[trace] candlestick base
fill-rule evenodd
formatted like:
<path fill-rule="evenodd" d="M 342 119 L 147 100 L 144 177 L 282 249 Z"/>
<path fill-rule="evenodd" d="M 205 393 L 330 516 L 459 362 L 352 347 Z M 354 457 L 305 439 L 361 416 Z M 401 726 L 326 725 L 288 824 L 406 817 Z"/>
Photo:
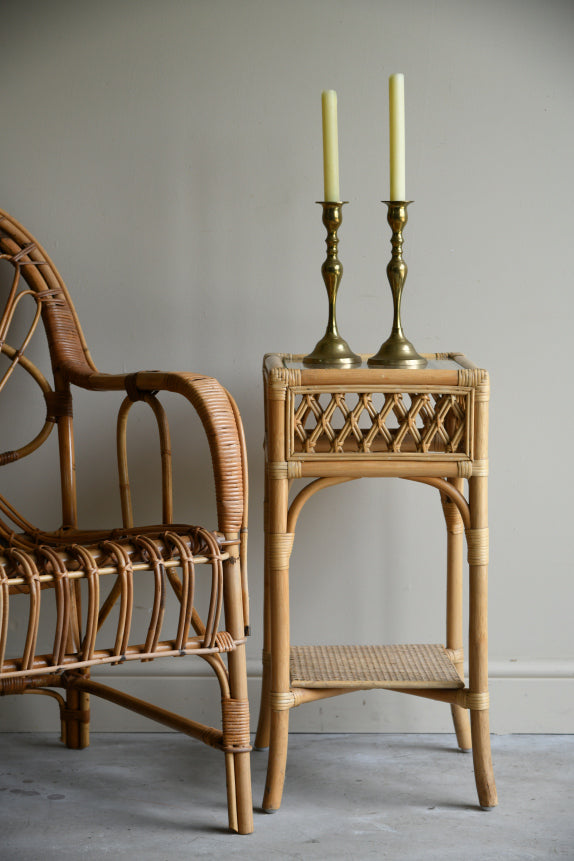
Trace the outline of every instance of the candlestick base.
<path fill-rule="evenodd" d="M 381 347 L 377 353 L 368 359 L 368 366 L 373 367 L 406 368 L 418 369 L 426 367 L 428 361 L 418 353 L 410 341 L 400 333 L 393 332 Z"/>
<path fill-rule="evenodd" d="M 342 220 L 342 207 L 345 202 L 319 202 L 323 209 L 322 221 L 327 230 L 327 256 L 321 268 L 323 279 L 327 290 L 329 305 L 329 317 L 325 334 L 319 341 L 312 352 L 303 358 L 304 365 L 340 368 L 356 366 L 362 364 L 362 359 L 350 349 L 349 344 L 339 335 L 336 319 L 336 299 L 343 272 L 343 267 L 337 255 L 338 237 L 337 232 Z"/>
<path fill-rule="evenodd" d="M 362 364 L 362 359 L 352 351 L 348 344 L 342 337 L 338 336 L 327 330 L 324 336 L 319 341 L 312 352 L 303 358 L 303 363 L 308 366 L 319 366 L 335 368 L 340 367 L 352 367 Z"/>
<path fill-rule="evenodd" d="M 388 208 L 387 219 L 392 231 L 392 256 L 387 268 L 387 274 L 392 293 L 394 310 L 392 331 L 388 339 L 384 342 L 379 351 L 368 359 L 368 366 L 373 367 L 384 367 L 417 369 L 426 367 L 428 361 L 419 354 L 404 334 L 401 321 L 401 298 L 408 270 L 407 265 L 402 256 L 403 239 L 402 234 L 408 219 L 407 208 L 412 201 L 384 201 Z"/>

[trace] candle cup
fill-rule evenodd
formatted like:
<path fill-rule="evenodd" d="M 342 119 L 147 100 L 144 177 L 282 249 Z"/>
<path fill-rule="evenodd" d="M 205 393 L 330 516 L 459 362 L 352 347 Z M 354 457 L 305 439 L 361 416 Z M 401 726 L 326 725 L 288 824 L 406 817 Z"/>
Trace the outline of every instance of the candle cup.
<path fill-rule="evenodd" d="M 383 201 L 388 207 L 387 219 L 392 231 L 391 243 L 392 247 L 392 256 L 386 270 L 392 293 L 393 301 L 393 322 L 391 334 L 381 347 L 379 351 L 368 359 L 368 366 L 373 367 L 410 368 L 424 368 L 427 364 L 427 360 L 419 354 L 404 333 L 401 320 L 401 300 L 408 269 L 407 265 L 402 256 L 403 236 L 403 229 L 408 219 L 407 207 L 413 201 Z"/>
<path fill-rule="evenodd" d="M 336 300 L 343 272 L 343 267 L 337 255 L 338 237 L 338 229 L 342 221 L 342 208 L 345 202 L 320 201 L 323 208 L 322 220 L 327 230 L 327 257 L 322 265 L 321 270 L 328 296 L 329 308 L 328 322 L 325 334 L 318 342 L 312 352 L 303 358 L 304 365 L 340 368 L 357 366 L 361 364 L 361 358 L 351 350 L 348 344 L 339 334 L 336 319 Z"/>

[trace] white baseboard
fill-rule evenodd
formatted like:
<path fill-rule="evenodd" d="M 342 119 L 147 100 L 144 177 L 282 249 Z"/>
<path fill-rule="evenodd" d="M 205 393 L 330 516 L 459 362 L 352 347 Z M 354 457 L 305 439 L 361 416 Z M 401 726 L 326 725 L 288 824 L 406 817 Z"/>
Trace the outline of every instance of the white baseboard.
<path fill-rule="evenodd" d="M 574 660 L 512 660 L 490 661 L 491 729 L 496 734 L 519 733 L 574 733 Z M 323 700 L 294 709 L 291 714 L 290 727 L 293 732 L 380 732 L 439 733 L 452 731 L 449 708 L 442 703 L 385 691 L 367 691 Z M 155 702 L 163 707 L 215 726 L 219 726 L 219 715 L 217 683 L 206 668 L 196 667 L 185 676 L 178 661 L 166 662 L 162 675 L 150 675 L 150 665 L 133 664 L 98 674 L 93 677 L 114 684 L 132 695 Z M 25 695 L 5 697 L 0 703 L 0 732 L 58 731 L 58 708 L 51 698 Z M 111 732 L 167 731 L 160 726 L 116 706 L 91 697 L 92 731 Z M 249 667 L 249 693 L 252 716 L 252 730 L 256 727 L 261 685 L 260 667 L 254 660 Z M 187 661 L 187 666 L 200 663 Z"/>

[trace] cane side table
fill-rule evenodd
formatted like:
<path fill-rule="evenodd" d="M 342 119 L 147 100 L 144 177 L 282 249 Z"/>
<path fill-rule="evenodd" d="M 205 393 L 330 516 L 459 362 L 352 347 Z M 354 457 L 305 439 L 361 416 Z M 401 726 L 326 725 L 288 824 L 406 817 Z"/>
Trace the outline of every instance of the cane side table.
<path fill-rule="evenodd" d="M 364 360 L 362 367 L 343 369 L 305 368 L 300 355 L 268 354 L 264 361 L 266 456 L 264 637 L 262 696 L 255 748 L 270 748 L 263 808 L 270 813 L 279 808 L 283 792 L 290 709 L 310 701 L 365 689 L 389 689 L 450 703 L 459 748 L 472 750 L 479 805 L 492 808 L 497 802 L 490 750 L 487 651 L 487 584 L 488 550 L 487 495 L 488 374 L 460 353 L 427 354 L 428 367 L 416 370 L 369 368 Z M 446 644 L 359 646 L 295 646 L 290 644 L 289 565 L 297 519 L 305 503 L 317 490 L 360 477 L 397 477 L 431 485 L 439 491 L 447 530 Z M 463 675 L 463 544 L 466 535 L 469 581 L 468 685 Z M 293 483 L 308 480 L 294 497 L 288 493 Z"/>

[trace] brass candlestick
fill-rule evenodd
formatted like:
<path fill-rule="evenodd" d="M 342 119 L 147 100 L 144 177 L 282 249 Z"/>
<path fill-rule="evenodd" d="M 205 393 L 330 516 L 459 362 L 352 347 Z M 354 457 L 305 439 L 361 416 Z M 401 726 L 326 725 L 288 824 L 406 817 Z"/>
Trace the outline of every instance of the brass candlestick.
<path fill-rule="evenodd" d="M 319 202 L 323 208 L 322 220 L 327 230 L 327 256 L 321 268 L 324 282 L 327 290 L 329 305 L 329 314 L 327 327 L 324 335 L 316 345 L 313 351 L 302 359 L 305 365 L 332 367 L 350 367 L 362 364 L 361 357 L 353 353 L 346 341 L 339 335 L 336 319 L 336 299 L 343 272 L 343 267 L 337 256 L 338 237 L 337 232 L 342 220 L 342 208 L 345 202 Z"/>
<path fill-rule="evenodd" d="M 372 367 L 415 368 L 425 368 L 428 361 L 418 354 L 414 347 L 404 334 L 401 321 L 401 298 L 408 270 L 407 265 L 402 256 L 403 235 L 403 229 L 408 219 L 407 206 L 413 201 L 383 201 L 388 207 L 387 219 L 392 231 L 392 256 L 387 268 L 387 275 L 392 290 L 394 312 L 392 329 L 391 334 L 381 347 L 378 353 L 368 359 L 368 365 Z"/>

